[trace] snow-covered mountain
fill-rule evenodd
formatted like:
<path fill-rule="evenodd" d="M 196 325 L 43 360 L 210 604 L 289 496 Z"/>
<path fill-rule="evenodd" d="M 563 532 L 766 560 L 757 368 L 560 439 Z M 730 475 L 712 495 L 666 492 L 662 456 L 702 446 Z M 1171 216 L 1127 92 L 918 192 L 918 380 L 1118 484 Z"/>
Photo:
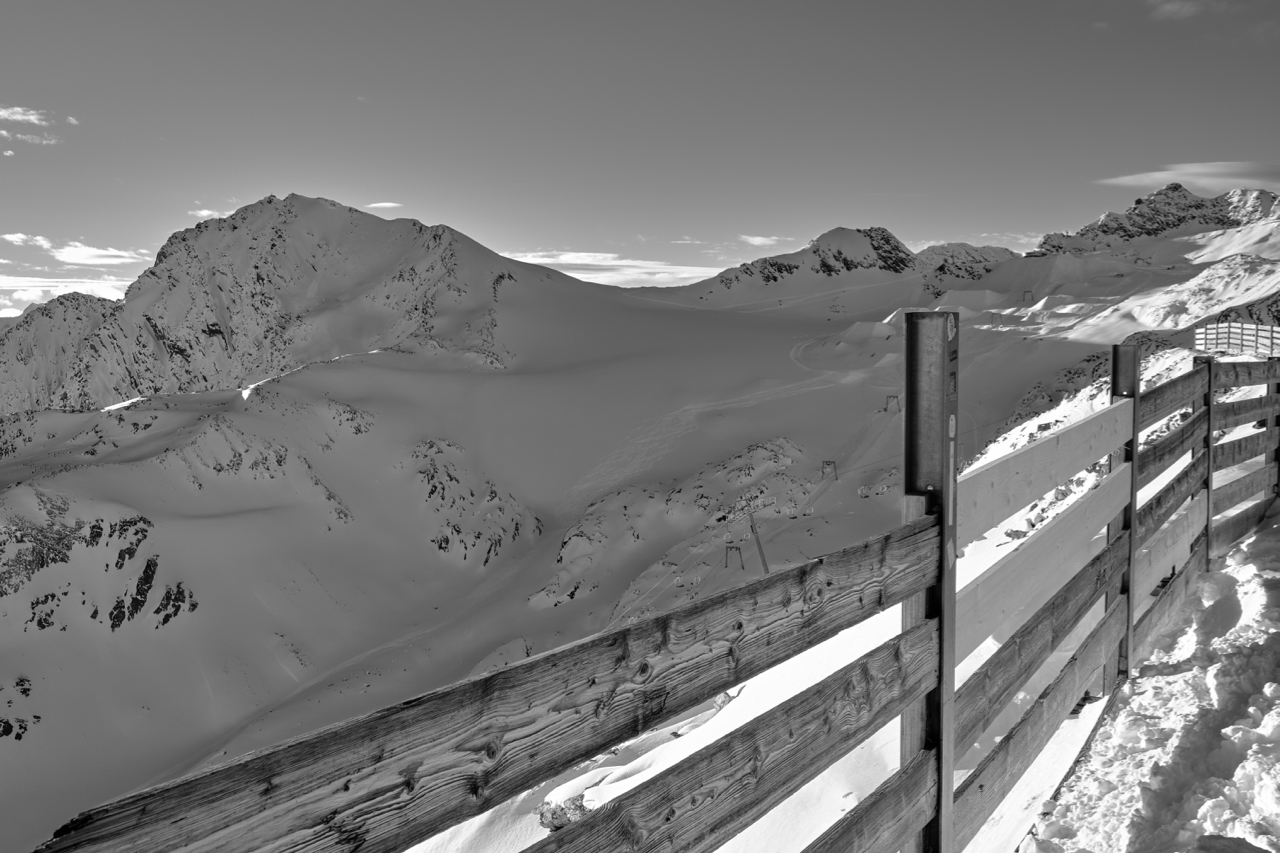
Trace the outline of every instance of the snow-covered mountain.
<path fill-rule="evenodd" d="M 351 353 L 396 347 L 495 369 L 508 366 L 515 356 L 495 340 L 500 291 L 528 285 L 516 282 L 517 263 L 498 256 L 447 226 L 428 227 L 411 220 L 388 221 L 326 200 L 291 195 L 281 200 L 271 195 L 224 218 L 208 220 L 173 235 L 158 252 L 155 263 L 130 286 L 121 304 L 72 293 L 30 312 L 0 334 L 0 407 L 7 411 L 26 409 L 83 409 L 159 393 L 184 393 L 244 386 L 307 364 Z"/>
<path fill-rule="evenodd" d="M 1037 248 L 1042 252 L 1085 252 L 1117 247 L 1143 237 L 1167 237 L 1261 224 L 1273 226 L 1280 224 L 1280 206 L 1275 193 L 1265 190 L 1236 189 L 1209 199 L 1196 195 L 1179 184 L 1173 183 L 1137 201 L 1124 214 L 1108 213 L 1072 234 L 1054 233 L 1045 235 Z"/>
<path fill-rule="evenodd" d="M 31 847 L 80 808 L 737 584 L 764 572 L 749 524 L 754 520 L 770 568 L 793 564 L 895 526 L 899 520 L 903 309 L 952 308 L 963 316 L 961 456 L 973 459 L 1009 424 L 1022 424 L 988 454 L 1046 423 L 1088 411 L 1081 393 L 1105 367 L 1102 347 L 1139 332 L 1163 347 L 1189 343 L 1194 323 L 1271 304 L 1279 293 L 1280 226 L 1271 194 L 1246 190 L 1205 201 L 1171 185 L 1126 214 L 1081 229 L 1069 250 L 1021 257 L 1003 248 L 948 244 L 913 253 L 884 228 L 832 229 L 801 251 L 760 259 L 683 288 L 618 290 L 502 257 L 448 227 L 386 220 L 321 199 L 271 197 L 173 236 L 120 303 L 67 294 L 0 328 L 0 817 L 19 848 Z"/>
<path fill-rule="evenodd" d="M 990 246 L 976 247 L 961 242 L 931 246 L 916 255 L 884 227 L 860 229 L 836 228 L 819 235 L 800 251 L 757 259 L 725 271 L 711 279 L 681 288 L 644 288 L 639 290 L 669 301 L 723 307 L 776 306 L 805 312 L 856 313 L 875 316 L 882 305 L 924 305 L 959 283 L 979 278 L 1000 263 L 1016 256 L 1010 249 Z M 869 295 L 870 289 L 888 286 L 889 300 Z"/>

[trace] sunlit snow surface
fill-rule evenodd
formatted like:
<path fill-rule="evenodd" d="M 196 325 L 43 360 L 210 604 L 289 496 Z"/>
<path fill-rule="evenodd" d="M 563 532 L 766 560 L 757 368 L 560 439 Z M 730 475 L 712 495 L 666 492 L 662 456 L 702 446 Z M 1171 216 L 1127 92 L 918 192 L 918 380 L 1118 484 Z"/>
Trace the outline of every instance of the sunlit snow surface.
<path fill-rule="evenodd" d="M 1035 838 L 1026 840 L 1022 850 L 1157 853 L 1192 850 L 1202 834 L 1241 838 L 1266 851 L 1280 851 L 1280 520 L 1274 511 L 1255 535 L 1246 538 L 1227 556 L 1214 561 L 1185 608 L 1180 622 L 1126 689 L 1117 713 L 1100 727 L 1091 752 L 1056 802 L 1047 802 Z"/>

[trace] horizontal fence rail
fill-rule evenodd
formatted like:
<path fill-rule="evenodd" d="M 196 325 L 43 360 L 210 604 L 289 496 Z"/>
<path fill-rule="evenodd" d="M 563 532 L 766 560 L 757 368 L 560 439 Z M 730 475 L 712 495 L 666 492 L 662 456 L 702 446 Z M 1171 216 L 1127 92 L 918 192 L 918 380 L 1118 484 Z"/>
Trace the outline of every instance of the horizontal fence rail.
<path fill-rule="evenodd" d="M 533 845 L 531 851 L 714 851 L 887 724 L 900 720 L 903 746 L 901 768 L 809 844 L 804 853 L 913 850 L 959 851 L 975 837 L 1088 689 L 1129 675 L 1174 621 L 1200 570 L 1259 522 L 1280 483 L 1280 361 L 1224 363 L 1201 358 L 1189 372 L 1140 392 L 1136 348 L 1113 349 L 1113 404 L 956 478 L 954 442 L 958 363 L 954 312 L 909 316 L 906 488 L 918 517 L 883 535 L 638 623 L 602 634 L 85 812 L 65 825 L 39 851 L 399 851 L 487 810 L 694 707 L 890 607 L 903 604 L 903 630 L 831 675 Z M 1094 486 L 1026 535 L 963 589 L 955 591 L 955 554 L 1059 488 L 1076 489 L 1085 471 L 1103 472 Z M 990 729 L 1033 678 L 1051 682 L 955 790 L 952 764 Z M 957 689 L 954 666 L 993 636 L 1000 645 Z M 1176 414 L 1159 440 L 1140 447 L 1140 432 Z M 1221 393 L 1266 384 L 1262 397 L 1222 402 Z M 1261 429 L 1220 442 L 1220 433 L 1253 424 Z M 1056 676 L 1042 669 L 1066 657 Z"/>
<path fill-rule="evenodd" d="M 934 584 L 940 550 L 937 520 L 927 516 L 872 540 L 634 625 L 523 661 L 483 677 L 445 688 L 245 758 L 91 810 L 71 821 L 40 850 L 145 850 L 210 849 L 233 840 L 240 850 L 275 844 L 279 849 L 348 850 L 352 839 L 363 840 L 362 851 L 397 851 L 489 808 L 676 715 Z"/>

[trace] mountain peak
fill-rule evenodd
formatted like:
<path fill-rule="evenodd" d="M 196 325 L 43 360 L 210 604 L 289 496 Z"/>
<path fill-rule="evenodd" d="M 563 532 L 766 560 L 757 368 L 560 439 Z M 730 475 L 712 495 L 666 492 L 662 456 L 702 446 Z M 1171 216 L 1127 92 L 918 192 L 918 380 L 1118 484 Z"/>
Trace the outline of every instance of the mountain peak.
<path fill-rule="evenodd" d="M 205 220 L 172 235 L 156 255 L 155 262 L 130 285 L 121 304 L 70 293 L 41 308 L 39 318 L 0 325 L 0 411 L 51 407 L 85 409 L 142 395 L 234 388 L 344 354 L 389 348 L 430 353 L 467 368 L 502 368 L 513 355 L 495 338 L 499 290 L 517 277 L 513 264 L 446 226 L 426 226 L 412 219 L 388 220 L 331 200 L 291 194 L 281 199 L 271 194 L 224 217 Z M 54 369 L 20 358 L 22 353 L 41 349 L 50 340 Z M 80 357 L 81 351 L 97 353 L 89 362 Z"/>
<path fill-rule="evenodd" d="M 836 274 L 841 267 L 846 271 L 875 268 L 890 272 L 902 272 L 912 267 L 913 253 L 885 227 L 873 227 L 854 229 L 838 227 L 823 233 L 809 242 L 807 249 L 794 255 L 810 254 L 817 263 L 815 270 L 830 275 Z"/>

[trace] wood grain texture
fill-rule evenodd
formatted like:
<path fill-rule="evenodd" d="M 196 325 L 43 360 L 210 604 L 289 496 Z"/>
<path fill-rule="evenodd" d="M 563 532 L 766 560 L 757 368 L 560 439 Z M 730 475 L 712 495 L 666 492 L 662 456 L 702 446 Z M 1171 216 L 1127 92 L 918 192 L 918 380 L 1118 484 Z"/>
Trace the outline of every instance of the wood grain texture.
<path fill-rule="evenodd" d="M 1194 413 L 1180 428 L 1172 432 L 1153 445 L 1141 451 L 1138 456 L 1138 482 L 1139 488 L 1146 486 L 1189 451 L 1198 451 L 1203 445 L 1207 436 L 1208 410 L 1203 408 Z"/>
<path fill-rule="evenodd" d="M 1215 445 L 1213 451 L 1213 465 L 1216 472 L 1239 464 L 1247 460 L 1260 455 L 1274 452 L 1277 444 L 1277 430 L 1269 428 L 1259 432 L 1230 441 Z"/>
<path fill-rule="evenodd" d="M 1016 550 L 1008 553 L 957 594 L 957 660 L 962 660 L 989 636 L 1000 631 L 1017 612 L 1024 608 L 1036 609 L 1052 598 L 1062 584 L 1080 567 L 1088 563 L 1100 548 L 1094 550 L 1093 539 L 1128 502 L 1131 465 L 1123 464 L 1086 495 L 1024 539 Z"/>
<path fill-rule="evenodd" d="M 1191 501 L 1175 512 L 1170 523 L 1153 535 L 1137 555 L 1132 583 L 1137 595 L 1136 610 L 1139 615 L 1149 607 L 1152 600 L 1149 593 L 1156 588 L 1162 578 L 1169 576 L 1180 566 L 1184 564 L 1197 537 L 1204 533 L 1206 525 L 1207 491 L 1202 491 L 1193 496 Z"/>
<path fill-rule="evenodd" d="M 1139 402 L 1139 429 L 1144 429 L 1177 410 L 1190 406 L 1194 400 L 1204 395 L 1207 390 L 1208 374 L 1206 368 L 1197 368 L 1142 393 Z"/>
<path fill-rule="evenodd" d="M 1214 524 L 1210 537 L 1210 556 L 1218 557 L 1228 553 L 1236 542 L 1251 533 L 1258 525 L 1274 500 L 1274 496 L 1268 496 L 1227 519 Z"/>
<path fill-rule="evenodd" d="M 1151 606 L 1136 623 L 1134 631 L 1137 654 L 1134 660 L 1140 664 L 1148 660 L 1160 635 L 1173 625 L 1189 592 L 1193 588 L 1203 569 L 1207 544 L 1205 532 L 1201 530 L 1181 567 Z"/>
<path fill-rule="evenodd" d="M 978 539 L 1016 512 L 1123 445 L 1131 437 L 1133 400 L 1124 399 L 1060 431 L 1047 434 L 1034 443 L 1005 456 L 967 471 L 959 478 L 957 546 L 962 548 Z"/>
<path fill-rule="evenodd" d="M 1214 430 L 1228 429 L 1245 424 L 1275 417 L 1280 415 L 1280 396 L 1269 394 L 1265 396 L 1214 404 Z"/>
<path fill-rule="evenodd" d="M 1214 362 L 1214 377 L 1215 387 L 1219 389 L 1280 382 L 1280 362 L 1260 361 L 1262 362 Z"/>
<path fill-rule="evenodd" d="M 1221 486 L 1216 487 L 1213 492 L 1213 506 L 1220 512 L 1228 510 L 1237 504 L 1260 493 L 1274 496 L 1278 470 L 1276 463 L 1271 463 Z"/>
<path fill-rule="evenodd" d="M 598 635 L 481 677 L 444 688 L 198 774 L 89 810 L 66 825 L 40 851 L 344 851 L 398 851 L 493 806 L 773 666 L 937 582 L 939 537 L 936 519 L 927 516 L 858 545 L 614 632 Z"/>
<path fill-rule="evenodd" d="M 1202 450 L 1192 461 L 1139 509 L 1136 519 L 1137 541 L 1140 548 L 1165 523 L 1183 503 L 1197 491 L 1204 488 L 1208 471 L 1208 453 Z"/>
<path fill-rule="evenodd" d="M 1044 663 L 1089 611 L 1093 605 L 1122 576 L 1128 556 L 1128 534 L 1127 530 L 1074 575 L 1052 599 L 1039 608 L 960 688 L 957 695 L 956 741 L 960 755 L 987 729 L 1028 680 Z"/>
<path fill-rule="evenodd" d="M 622 849 L 634 853 L 690 853 L 715 850 L 893 719 L 908 702 L 918 699 L 938 683 L 938 620 L 931 620 L 885 643 L 858 660 L 653 777 L 526 849 L 526 853 L 591 853 Z"/>
<path fill-rule="evenodd" d="M 938 780 L 936 755 L 927 750 L 918 753 L 871 794 L 846 813 L 834 824 L 804 849 L 803 853 L 893 853 L 899 849 L 903 839 L 914 835 L 932 819 L 936 808 Z"/>
<path fill-rule="evenodd" d="M 964 781 L 956 792 L 955 803 L 956 827 L 956 849 L 960 850 L 969 844 L 985 822 L 1040 753 L 1086 689 L 1095 672 L 1125 635 L 1126 604 L 1122 595 L 1112 606 L 1052 684 L 1048 686 L 1006 736 Z"/>

